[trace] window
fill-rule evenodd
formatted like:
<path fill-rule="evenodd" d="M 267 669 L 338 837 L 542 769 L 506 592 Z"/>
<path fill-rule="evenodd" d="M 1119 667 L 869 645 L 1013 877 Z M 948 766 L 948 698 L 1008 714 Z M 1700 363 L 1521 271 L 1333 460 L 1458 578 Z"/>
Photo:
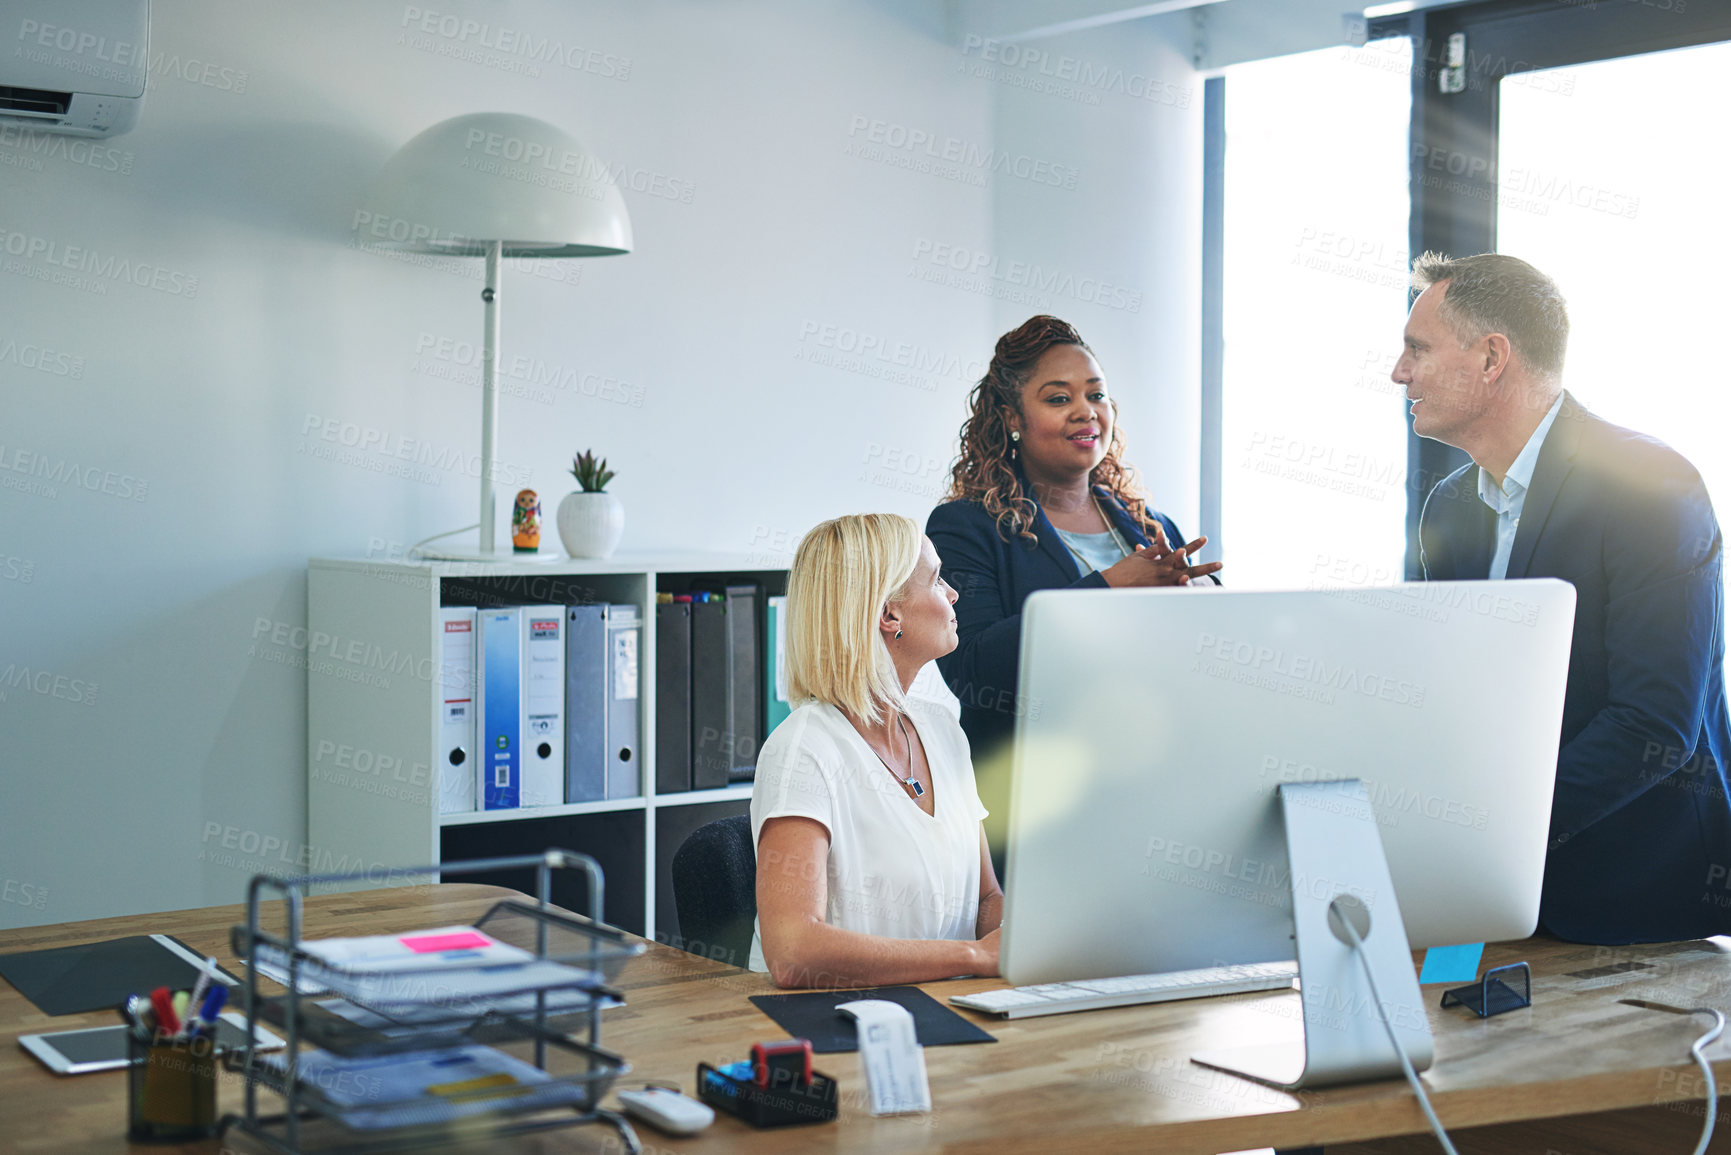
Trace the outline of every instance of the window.
<path fill-rule="evenodd" d="M 1731 155 L 1714 143 L 1725 137 L 1724 77 L 1731 68 L 1731 44 L 1718 43 L 1511 76 L 1500 83 L 1498 250 L 1527 260 L 1554 278 L 1569 302 L 1571 332 L 1564 385 L 1586 406 L 1606 419 L 1662 439 L 1683 454 L 1700 470 L 1722 521 L 1731 500 L 1731 456 L 1723 448 L 1731 417 L 1725 357 L 1716 344 L 1727 321 L 1725 278 L 1731 244 L 1721 226 L 1726 189 L 1731 186 Z"/>
<path fill-rule="evenodd" d="M 1239 65 L 1226 73 L 1221 436 L 1221 535 L 1223 578 L 1234 588 L 1285 588 L 1382 583 L 1401 580 L 1407 503 L 1406 406 L 1389 375 L 1400 348 L 1407 302 L 1410 42 L 1402 38 Z"/>

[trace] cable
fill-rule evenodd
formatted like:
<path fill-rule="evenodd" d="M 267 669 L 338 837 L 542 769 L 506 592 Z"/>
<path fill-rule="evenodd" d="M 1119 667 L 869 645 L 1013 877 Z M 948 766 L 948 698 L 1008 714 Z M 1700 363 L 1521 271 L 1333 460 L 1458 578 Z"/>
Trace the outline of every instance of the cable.
<path fill-rule="evenodd" d="M 478 529 L 479 522 L 458 529 L 433 535 L 423 539 L 411 546 L 406 552 L 408 557 L 413 558 L 419 557 L 421 548 L 431 542 L 459 534 Z"/>
<path fill-rule="evenodd" d="M 1387 1016 L 1362 939 L 1351 919 L 1333 908 L 1331 903 L 1331 927 L 1348 940 L 1361 964 L 1380 1020 L 1399 1059 L 1403 1071 L 1437 1139 L 1448 1155 L 1459 1155 L 1439 1120 L 1418 1077 Z M 1693 1155 L 1706 1155 L 1716 1122 L 1717 1096 L 1716 1077 L 1703 1051 L 1721 1036 L 1726 1026 L 1726 1017 L 1712 1007 L 1682 1008 L 1639 999 L 1622 999 L 1624 1004 L 1663 1012 L 1688 1016 L 1704 1014 L 1713 1016 L 1714 1025 L 1692 1044 L 1690 1054 L 1704 1075 L 1706 1089 L 1704 1127 Z"/>
<path fill-rule="evenodd" d="M 1422 1110 L 1439 1142 L 1448 1155 L 1459 1155 L 1439 1120 L 1415 1071 L 1389 1020 L 1377 987 L 1363 942 L 1350 918 L 1338 915 L 1330 922 L 1343 929 L 1363 968 L 1378 1015 L 1400 1061 L 1402 1069 L 1417 1098 Z"/>
<path fill-rule="evenodd" d="M 1704 1073 L 1706 1092 L 1705 1116 L 1703 1134 L 1693 1155 L 1705 1155 L 1716 1123 L 1717 1085 L 1713 1071 L 1703 1052 L 1705 1047 L 1713 1042 L 1723 1033 L 1726 1023 L 1725 1015 L 1713 1008 L 1693 1008 L 1692 1013 L 1709 1013 L 1715 1018 L 1715 1026 L 1692 1045 L 1691 1053 Z"/>
<path fill-rule="evenodd" d="M 1691 1008 L 1691 1014 L 1708 1013 L 1714 1017 L 1715 1025 L 1692 1045 L 1691 1054 L 1704 1074 L 1706 1093 L 1704 1126 L 1702 1135 L 1693 1155 L 1705 1155 L 1715 1126 L 1717 1101 L 1717 1084 L 1712 1068 L 1704 1054 L 1704 1048 L 1721 1036 L 1726 1024 L 1725 1016 L 1714 1008 Z"/>
<path fill-rule="evenodd" d="M 1693 1155 L 1705 1155 L 1715 1126 L 1718 1094 L 1716 1080 L 1710 1064 L 1704 1054 L 1705 1048 L 1719 1038 L 1726 1026 L 1725 1015 L 1712 1007 L 1682 1008 L 1640 999 L 1622 999 L 1624 1004 L 1663 1012 L 1688 1016 L 1703 1014 L 1712 1015 L 1716 1024 L 1696 1040 L 1690 1049 L 1690 1054 L 1704 1074 L 1706 1091 L 1704 1124 L 1701 1137 Z"/>

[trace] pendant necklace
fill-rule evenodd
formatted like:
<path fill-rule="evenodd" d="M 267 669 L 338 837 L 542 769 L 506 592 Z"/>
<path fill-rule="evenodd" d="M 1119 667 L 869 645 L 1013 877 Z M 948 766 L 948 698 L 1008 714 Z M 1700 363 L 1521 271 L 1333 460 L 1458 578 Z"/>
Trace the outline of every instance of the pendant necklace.
<path fill-rule="evenodd" d="M 1109 517 L 1108 517 L 1097 496 L 1093 496 L 1093 500 L 1096 510 L 1111 536 L 1115 546 L 1119 549 L 1122 556 L 1129 556 L 1132 552 Z"/>
<path fill-rule="evenodd" d="M 911 739 L 908 734 L 904 717 L 898 712 L 897 721 L 904 738 L 905 756 L 907 771 L 905 776 L 898 774 L 887 760 L 878 754 L 880 760 L 891 773 L 916 799 L 924 796 L 926 792 L 925 788 L 912 773 L 911 762 Z"/>
<path fill-rule="evenodd" d="M 1100 519 L 1107 529 L 1115 546 L 1120 552 L 1121 557 L 1128 557 L 1133 552 L 1105 512 L 1096 496 L 1092 500 Z M 1079 552 L 1069 540 L 1060 533 L 1060 540 L 1069 551 L 1088 572 L 1095 572 L 1097 567 Z"/>

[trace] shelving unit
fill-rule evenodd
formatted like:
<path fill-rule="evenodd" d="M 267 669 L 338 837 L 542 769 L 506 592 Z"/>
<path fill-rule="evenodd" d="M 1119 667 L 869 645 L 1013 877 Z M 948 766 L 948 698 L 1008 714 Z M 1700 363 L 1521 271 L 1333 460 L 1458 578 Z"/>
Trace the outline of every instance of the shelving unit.
<path fill-rule="evenodd" d="M 441 828 L 447 827 L 570 815 L 602 813 L 645 809 L 646 801 L 641 797 L 634 798 L 600 800 L 541 807 L 530 807 L 504 811 L 480 811 L 440 814 Z"/>
<path fill-rule="evenodd" d="M 308 855 L 313 870 L 370 869 L 380 886 L 403 881 L 389 877 L 393 865 L 517 855 L 551 845 L 569 845 L 599 859 L 611 882 L 604 919 L 626 930 L 671 942 L 678 935 L 666 867 L 684 833 L 707 820 L 747 812 L 751 785 L 664 795 L 655 794 L 656 593 L 719 588 L 726 583 L 755 582 L 768 594 L 785 594 L 787 571 L 744 555 L 625 555 L 602 561 L 579 560 L 474 562 L 320 558 L 309 561 L 306 655 L 308 694 Z M 639 656 L 639 756 L 642 796 L 529 808 L 444 814 L 439 813 L 440 605 L 574 604 L 597 601 L 635 604 L 642 622 Z M 586 914 L 581 893 L 555 893 L 554 901 Z M 489 880 L 521 888 L 528 880 L 503 873 Z"/>

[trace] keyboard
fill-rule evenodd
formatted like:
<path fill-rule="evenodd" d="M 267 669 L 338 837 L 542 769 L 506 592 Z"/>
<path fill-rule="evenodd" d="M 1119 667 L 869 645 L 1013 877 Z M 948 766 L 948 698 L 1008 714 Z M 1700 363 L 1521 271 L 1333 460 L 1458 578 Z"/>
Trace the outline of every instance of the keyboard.
<path fill-rule="evenodd" d="M 1295 962 L 1281 962 L 1224 966 L 1158 974 L 1096 979 L 1010 988 L 950 997 L 951 1004 L 1005 1018 L 1018 1018 L 1249 992 L 1291 989 L 1298 971 Z"/>

